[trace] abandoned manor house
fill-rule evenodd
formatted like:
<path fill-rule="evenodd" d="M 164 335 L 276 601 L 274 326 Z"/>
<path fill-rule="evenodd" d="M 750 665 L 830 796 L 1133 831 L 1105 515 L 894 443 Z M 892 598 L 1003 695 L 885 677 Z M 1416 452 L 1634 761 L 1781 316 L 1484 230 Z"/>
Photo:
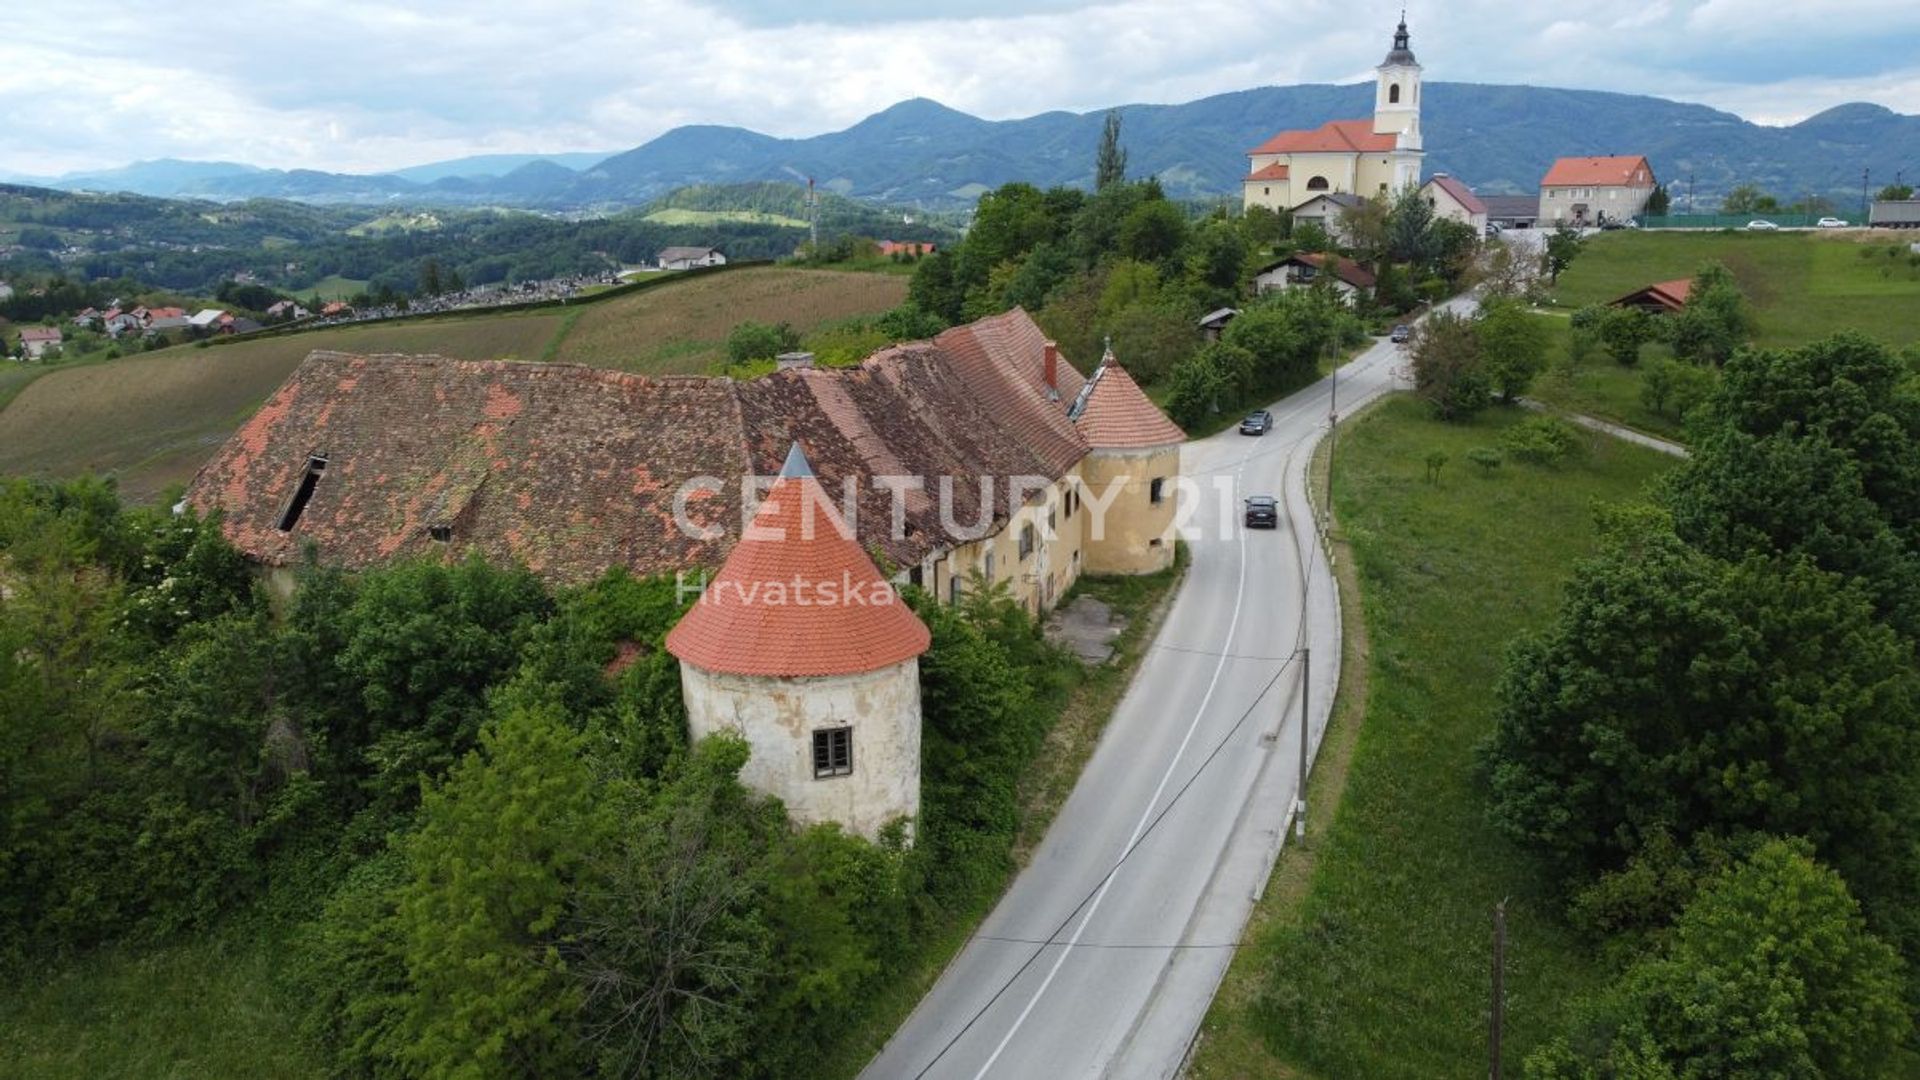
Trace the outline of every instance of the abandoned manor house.
<path fill-rule="evenodd" d="M 518 562 L 555 585 L 583 583 L 618 565 L 638 575 L 716 572 L 666 644 L 680 663 L 692 737 L 736 730 L 753 748 L 742 780 L 783 800 L 801 823 L 833 821 L 866 836 L 918 811 L 920 724 L 917 659 L 927 646 L 927 629 L 885 582 L 913 583 L 952 603 L 978 582 L 997 583 L 1031 612 L 1044 612 L 1084 573 L 1149 573 L 1171 564 L 1182 431 L 1154 406 L 1111 352 L 1083 377 L 1023 310 L 1017 310 L 887 349 L 850 368 L 815 368 L 803 353 L 762 378 L 643 376 L 573 365 L 314 352 L 194 478 L 184 501 L 201 513 L 219 512 L 226 536 L 283 592 L 306 554 L 351 571 L 411 557 Z"/>

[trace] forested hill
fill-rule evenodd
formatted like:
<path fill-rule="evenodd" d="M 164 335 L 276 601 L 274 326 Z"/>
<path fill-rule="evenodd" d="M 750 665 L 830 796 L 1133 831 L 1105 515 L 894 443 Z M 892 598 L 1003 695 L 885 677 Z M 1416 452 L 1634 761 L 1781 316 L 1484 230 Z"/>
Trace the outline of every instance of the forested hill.
<path fill-rule="evenodd" d="M 784 140 L 736 127 L 703 125 L 679 128 L 578 171 L 579 158 L 536 159 L 502 175 L 442 175 L 428 182 L 396 175 L 366 176 L 162 161 L 53 183 L 96 190 L 120 186 L 156 193 L 230 199 L 264 196 L 327 202 L 407 201 L 421 204 L 549 207 L 636 206 L 684 185 L 815 178 L 827 190 L 858 198 L 931 207 L 969 204 L 979 192 L 1009 181 L 1089 186 L 1104 112 L 1053 112 L 1016 120 L 986 121 L 922 98 L 897 104 L 842 131 Z M 1790 127 L 1765 127 L 1707 107 L 1635 94 L 1431 81 L 1425 87 L 1427 169 L 1453 173 L 1486 192 L 1533 192 L 1553 157 L 1643 152 L 1683 199 L 1689 177 L 1704 201 L 1746 182 L 1781 195 L 1857 196 L 1863 167 L 1884 179 L 1920 157 L 1920 118 L 1865 104 L 1842 105 Z M 1278 130 L 1368 114 L 1373 88 L 1359 84 L 1266 87 L 1223 94 L 1184 104 L 1121 106 L 1132 173 L 1157 175 L 1175 198 L 1202 198 L 1235 194 L 1246 164 L 1244 151 Z"/>

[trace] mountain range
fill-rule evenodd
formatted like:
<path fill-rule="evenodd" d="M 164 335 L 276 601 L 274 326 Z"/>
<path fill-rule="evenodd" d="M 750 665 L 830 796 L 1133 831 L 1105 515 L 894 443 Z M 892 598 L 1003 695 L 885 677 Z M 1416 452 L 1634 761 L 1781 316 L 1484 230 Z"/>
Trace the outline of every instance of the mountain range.
<path fill-rule="evenodd" d="M 153 161 L 110 171 L 21 181 L 72 190 L 120 190 L 152 195 L 236 199 L 267 197 L 326 203 L 403 202 L 430 205 L 496 205 L 554 209 L 632 206 L 684 185 L 814 177 L 827 190 L 862 199 L 935 208 L 969 204 L 980 192 L 1010 181 L 1089 186 L 1104 113 L 1052 112 L 1017 120 L 987 121 L 925 99 L 912 98 L 839 131 L 805 138 L 778 138 L 737 127 L 705 125 L 678 127 L 636 148 L 615 154 L 485 155 L 371 175 L 260 168 L 225 162 Z M 1645 153 L 1682 208 L 1694 193 L 1704 209 L 1737 184 L 1749 183 L 1787 199 L 1813 193 L 1849 201 L 1859 196 L 1863 168 L 1881 184 L 1920 158 L 1920 118 L 1862 102 L 1839 106 L 1788 127 L 1761 126 L 1712 108 L 1641 95 L 1521 86 L 1434 82 L 1426 84 L 1423 116 L 1429 173 L 1448 172 L 1488 194 L 1532 192 L 1555 156 Z M 1217 95 L 1185 104 L 1119 106 L 1131 175 L 1155 175 L 1176 198 L 1203 199 L 1237 195 L 1248 149 L 1276 131 L 1369 114 L 1372 84 L 1266 87 Z"/>

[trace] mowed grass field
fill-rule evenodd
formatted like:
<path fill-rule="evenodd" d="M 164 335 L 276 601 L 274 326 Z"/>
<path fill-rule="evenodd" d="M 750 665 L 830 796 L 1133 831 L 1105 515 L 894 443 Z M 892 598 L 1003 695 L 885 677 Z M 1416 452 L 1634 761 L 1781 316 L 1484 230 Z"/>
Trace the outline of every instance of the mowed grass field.
<path fill-rule="evenodd" d="M 1641 363 L 1633 368 L 1619 365 L 1597 344 L 1578 365 L 1571 362 L 1571 325 L 1567 318 L 1550 315 L 1536 316 L 1547 328 L 1549 336 L 1549 368 L 1533 384 L 1528 395 L 1565 410 L 1602 418 L 1657 436 L 1683 442 L 1685 435 L 1684 425 L 1678 417 L 1650 409 L 1641 399 L 1641 378 L 1649 363 L 1660 358 L 1672 359 L 1672 350 L 1665 344 L 1656 342 L 1643 345 Z"/>
<path fill-rule="evenodd" d="M 1491 907 L 1508 899 L 1506 1071 L 1515 1076 L 1526 1053 L 1565 1024 L 1572 1002 L 1602 983 L 1602 964 L 1562 923 L 1539 865 L 1493 830 L 1476 774 L 1475 747 L 1488 734 L 1506 648 L 1516 635 L 1549 622 L 1574 563 L 1594 546 L 1593 502 L 1634 500 L 1674 459 L 1596 435 L 1584 455 L 1555 469 L 1510 463 L 1486 474 L 1467 461 L 1468 450 L 1493 444 L 1521 412 L 1499 408 L 1469 424 L 1442 424 L 1413 397 L 1397 394 L 1341 429 L 1335 469 L 1336 536 L 1350 545 L 1359 590 L 1344 589 L 1343 603 L 1363 610 L 1368 651 L 1343 672 L 1342 706 L 1358 698 L 1348 679 L 1364 670 L 1364 720 L 1356 734 L 1350 716 L 1337 720 L 1325 746 L 1351 746 L 1351 756 L 1323 751 L 1311 784 L 1306 844 L 1289 843 L 1204 1028 L 1193 1075 L 1200 1078 L 1319 1077 L 1328 1080 L 1437 1080 L 1485 1077 Z M 1429 453 L 1448 456 L 1435 484 L 1424 482 Z"/>
<path fill-rule="evenodd" d="M 15 367 L 0 370 L 0 393 L 9 390 L 8 375 L 25 385 L 0 411 L 0 473 L 62 477 L 89 472 L 114 475 L 127 497 L 142 502 L 188 479 L 312 350 L 436 354 L 466 359 L 558 360 L 649 373 L 703 373 L 723 359 L 726 334 L 740 321 L 789 322 L 804 333 L 822 325 L 895 307 L 905 296 L 906 279 L 891 275 L 767 267 L 757 267 L 669 283 L 594 305 L 532 312 L 341 327 L 207 348 L 182 346 L 83 366 Z"/>
<path fill-rule="evenodd" d="M 1654 282 L 1691 277 L 1703 262 L 1716 259 L 1728 266 L 1755 309 L 1758 323 L 1756 345 L 1797 346 L 1843 329 L 1855 328 L 1899 346 L 1920 340 L 1920 267 L 1908 259 L 1912 236 L 1881 232 L 1804 233 L 1622 231 L 1595 235 L 1560 280 L 1555 296 L 1563 309 L 1606 302 Z"/>
<path fill-rule="evenodd" d="M 205 348 L 184 346 L 71 369 L 52 369 L 24 389 L 0 414 L 0 473 L 64 476 L 90 472 L 114 475 L 129 498 L 146 501 L 173 483 L 185 483 L 213 452 L 313 350 L 432 353 L 471 359 L 510 357 L 537 359 L 560 325 L 561 315 L 542 313 L 522 315 L 340 328 Z"/>
<path fill-rule="evenodd" d="M 725 340 L 733 325 L 746 320 L 770 323 L 788 322 L 803 333 L 829 323 L 884 312 L 906 299 L 907 279 L 901 276 L 844 271 L 771 267 L 755 267 L 645 290 L 580 309 L 548 358 L 649 374 L 706 372 L 725 359 Z"/>

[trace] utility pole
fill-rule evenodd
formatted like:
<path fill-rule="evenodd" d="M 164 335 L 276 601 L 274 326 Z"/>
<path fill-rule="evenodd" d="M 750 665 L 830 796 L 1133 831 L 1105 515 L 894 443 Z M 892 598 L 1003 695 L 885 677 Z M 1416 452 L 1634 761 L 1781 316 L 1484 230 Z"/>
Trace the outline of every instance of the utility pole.
<path fill-rule="evenodd" d="M 1296 795 L 1295 832 L 1296 839 L 1304 838 L 1304 823 L 1307 805 L 1305 795 L 1308 766 L 1310 663 L 1310 648 L 1302 647 L 1300 654 L 1301 661 L 1300 728 L 1298 775 Z"/>
<path fill-rule="evenodd" d="M 1687 212 L 1690 217 L 1694 212 L 1694 196 L 1696 185 L 1695 175 L 1690 173 L 1688 177 L 1688 208 Z"/>
<path fill-rule="evenodd" d="M 1502 1061 L 1504 1006 L 1504 955 L 1506 940 L 1505 910 L 1506 900 L 1502 899 L 1493 909 L 1493 933 L 1491 983 L 1490 1038 L 1490 1080 L 1502 1080 Z"/>

